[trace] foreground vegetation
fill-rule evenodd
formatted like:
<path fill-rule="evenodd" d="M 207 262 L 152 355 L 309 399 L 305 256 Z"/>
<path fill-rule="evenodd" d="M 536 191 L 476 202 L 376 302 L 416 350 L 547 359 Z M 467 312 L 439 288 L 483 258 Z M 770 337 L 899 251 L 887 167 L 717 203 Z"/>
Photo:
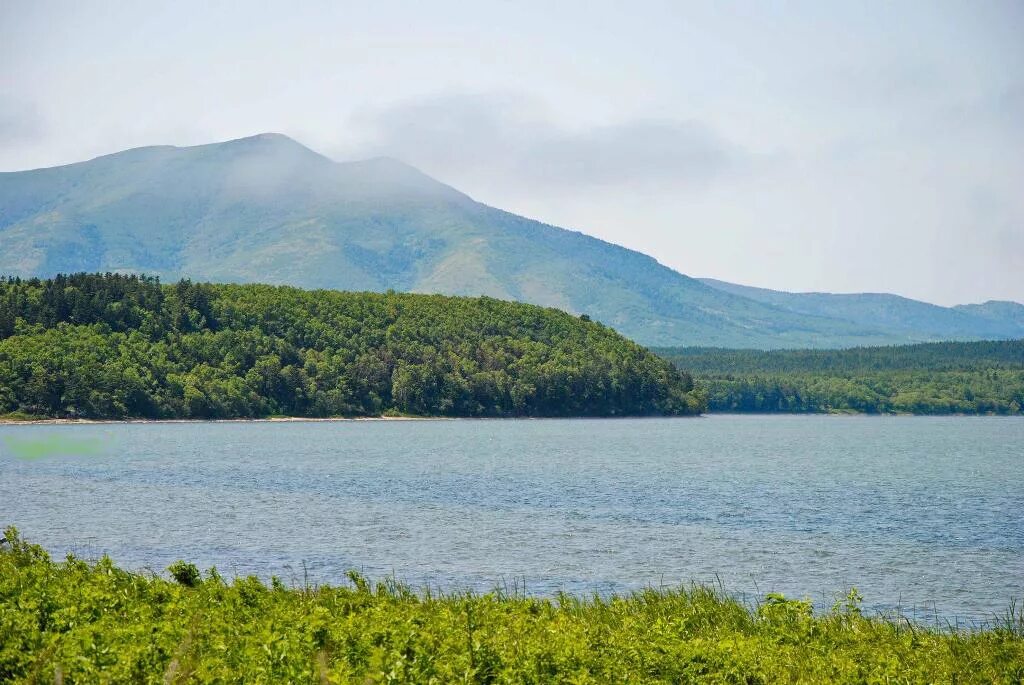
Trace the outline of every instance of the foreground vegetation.
<path fill-rule="evenodd" d="M 503 594 L 434 596 L 415 593 L 391 581 L 374 585 L 352 572 L 350 587 L 287 588 L 275 579 L 269 587 L 253 577 L 225 580 L 213 569 L 203 576 L 193 565 L 180 562 L 169 568 L 174 580 L 121 571 L 105 558 L 94 564 L 70 557 L 59 564 L 8 528 L 0 553 L 0 682 L 81 683 L 108 682 L 500 683 L 717 682 L 721 683 L 832 682 L 898 682 L 1019 683 L 1024 676 L 1024 614 L 988 630 L 969 632 L 926 628 L 862 615 L 855 591 L 826 615 L 814 616 L 808 602 L 771 595 L 753 610 L 712 590 L 646 591 L 627 597 L 581 599 L 565 596 L 552 600 Z"/>
<path fill-rule="evenodd" d="M 656 352 L 691 371 L 707 392 L 709 411 L 740 412 L 843 412 L 937 414 L 942 413 L 1024 415 L 1024 340 L 991 342 L 935 343 L 902 346 L 859 348 L 844 350 L 786 350 L 768 351 L 703 348 L 662 348 Z"/>
<path fill-rule="evenodd" d="M 387 413 L 458 416 L 583 416 L 695 414 L 704 408 L 703 396 L 694 390 L 692 379 L 669 363 L 600 324 L 553 309 L 483 298 L 317 291 L 257 285 L 161 284 L 155 279 L 135 276 L 79 274 L 47 280 L 0 279 L 0 413 L 34 417 L 141 418 L 235 418 L 272 416 L 374 416 Z"/>

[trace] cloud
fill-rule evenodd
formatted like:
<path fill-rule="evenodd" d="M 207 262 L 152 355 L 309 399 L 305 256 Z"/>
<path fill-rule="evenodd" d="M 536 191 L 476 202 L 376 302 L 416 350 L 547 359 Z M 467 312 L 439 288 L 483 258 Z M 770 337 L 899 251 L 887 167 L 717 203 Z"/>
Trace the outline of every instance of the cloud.
<path fill-rule="evenodd" d="M 43 137 L 45 130 L 43 119 L 34 105 L 2 93 L 0 93 L 0 144 L 11 145 L 35 142 Z"/>
<path fill-rule="evenodd" d="M 508 184 L 540 190 L 579 190 L 624 184 L 666 186 L 701 185 L 746 166 L 752 156 L 699 121 L 639 119 L 581 129 L 564 128 L 536 101 L 510 94 L 448 94 L 408 101 L 358 113 L 351 121 L 355 142 L 343 151 L 347 157 L 374 155 L 395 156 L 431 172 L 446 175 L 485 174 Z"/>
<path fill-rule="evenodd" d="M 1021 124 L 1024 119 L 1024 83 L 1017 83 L 1005 89 L 994 98 L 994 102 L 991 108 L 999 123 L 1013 133 L 1020 134 L 1023 128 Z"/>

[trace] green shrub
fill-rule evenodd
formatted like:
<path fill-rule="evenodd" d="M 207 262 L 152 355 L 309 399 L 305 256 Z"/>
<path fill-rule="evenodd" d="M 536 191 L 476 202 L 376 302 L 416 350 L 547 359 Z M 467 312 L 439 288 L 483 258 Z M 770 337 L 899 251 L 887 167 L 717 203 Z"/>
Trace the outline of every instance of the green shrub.
<path fill-rule="evenodd" d="M 168 570 L 174 579 L 180 584 L 186 587 L 196 587 L 201 581 L 201 575 L 199 569 L 193 564 L 179 560 L 171 565 Z"/>

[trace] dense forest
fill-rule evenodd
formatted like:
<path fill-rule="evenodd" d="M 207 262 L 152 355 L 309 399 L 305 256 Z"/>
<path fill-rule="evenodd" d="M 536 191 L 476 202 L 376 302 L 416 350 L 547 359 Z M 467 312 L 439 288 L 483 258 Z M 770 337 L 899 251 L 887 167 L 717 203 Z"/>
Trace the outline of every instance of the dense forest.
<path fill-rule="evenodd" d="M 900 346 L 856 348 L 845 350 L 786 350 L 766 351 L 705 348 L 661 348 L 656 352 L 691 371 L 708 394 L 708 410 L 722 412 L 842 412 L 940 414 L 1024 414 L 1024 340 L 1014 341 L 935 343 Z"/>
<path fill-rule="evenodd" d="M 282 415 L 315 417 L 402 414 L 430 416 L 587 416 L 696 414 L 706 405 L 689 375 L 605 326 L 552 309 L 485 298 L 319 291 L 260 285 L 212 285 L 186 281 L 164 286 L 154 278 L 112 274 L 78 274 L 45 280 L 0 279 L 0 414 L 57 417 L 120 418 L 220 418 Z"/>

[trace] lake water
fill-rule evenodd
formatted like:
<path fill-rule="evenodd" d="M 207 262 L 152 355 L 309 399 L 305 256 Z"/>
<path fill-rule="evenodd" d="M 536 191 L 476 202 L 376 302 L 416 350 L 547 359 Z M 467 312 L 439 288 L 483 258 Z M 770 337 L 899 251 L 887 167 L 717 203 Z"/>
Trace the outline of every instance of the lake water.
<path fill-rule="evenodd" d="M 907 614 L 971 622 L 1006 612 L 1012 598 L 1024 599 L 1024 420 L 1011 418 L 943 417 L 722 416 L 691 419 L 394 421 L 390 422 L 212 423 L 0 426 L 0 525 L 15 524 L 27 538 L 62 556 L 67 550 L 92 559 L 106 553 L 122 566 L 160 571 L 179 557 L 231 574 L 279 575 L 287 582 L 341 582 L 348 568 L 377 579 L 392 575 L 417 587 L 487 590 L 514 585 L 534 594 L 612 592 L 693 582 L 721 583 L 727 591 L 752 599 L 772 590 L 810 598 L 824 608 L 855 585 L 871 609 L 902 607 Z"/>

